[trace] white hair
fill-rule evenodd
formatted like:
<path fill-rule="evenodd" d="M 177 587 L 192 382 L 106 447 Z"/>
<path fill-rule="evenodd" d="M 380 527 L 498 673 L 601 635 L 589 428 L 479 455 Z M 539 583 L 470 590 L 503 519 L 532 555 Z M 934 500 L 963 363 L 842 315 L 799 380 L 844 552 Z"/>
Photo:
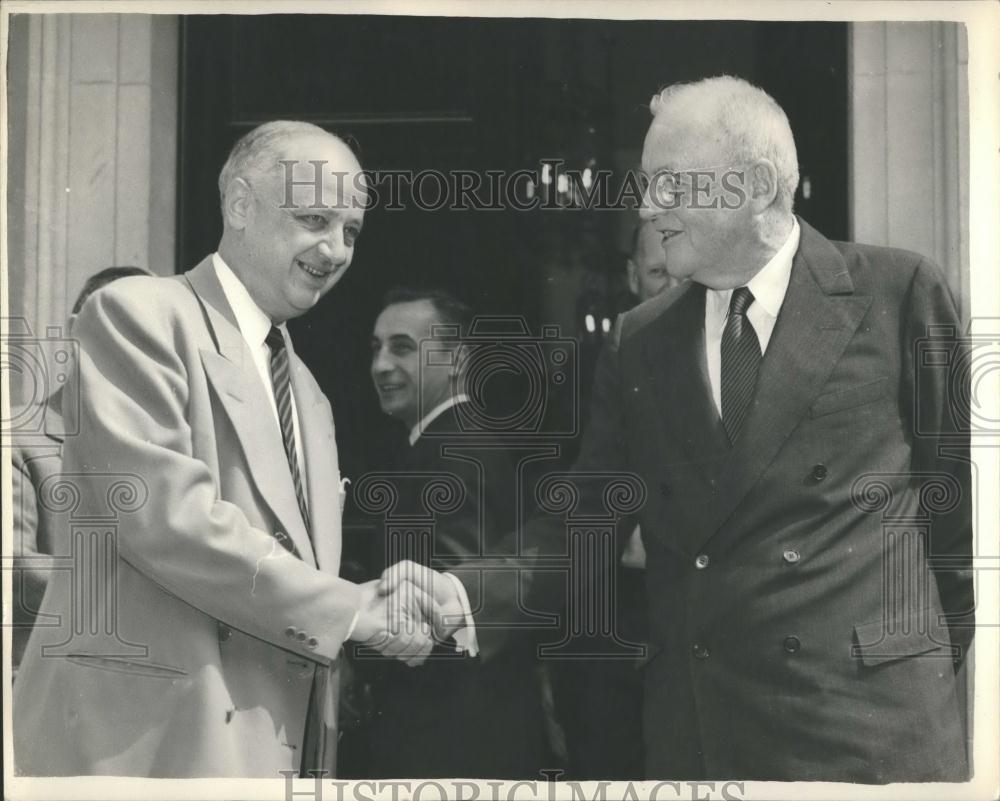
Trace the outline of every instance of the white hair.
<path fill-rule="evenodd" d="M 778 180 L 776 202 L 782 211 L 791 213 L 799 177 L 796 147 L 787 116 L 775 100 L 763 90 L 740 78 L 724 75 L 689 83 L 673 84 L 651 98 L 650 107 L 653 117 L 679 116 L 683 119 L 700 120 L 700 127 L 711 133 L 711 138 L 719 140 L 734 165 L 768 158 L 775 166 Z"/>
<path fill-rule="evenodd" d="M 258 126 L 241 137 L 234 145 L 219 175 L 218 184 L 221 200 L 224 204 L 226 190 L 233 178 L 244 175 L 263 175 L 275 168 L 280 160 L 285 156 L 284 147 L 289 140 L 302 135 L 323 135 L 342 142 L 340 138 L 309 122 L 284 120 L 273 120 Z"/>

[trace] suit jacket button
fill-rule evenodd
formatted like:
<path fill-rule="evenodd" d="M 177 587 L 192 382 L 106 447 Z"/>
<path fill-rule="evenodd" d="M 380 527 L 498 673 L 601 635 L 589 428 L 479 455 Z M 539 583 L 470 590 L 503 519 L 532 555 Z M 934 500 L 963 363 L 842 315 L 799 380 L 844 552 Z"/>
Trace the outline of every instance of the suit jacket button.
<path fill-rule="evenodd" d="M 820 463 L 813 466 L 811 476 L 814 481 L 819 482 L 825 479 L 828 474 L 828 469 L 825 465 Z"/>
<path fill-rule="evenodd" d="M 672 491 L 670 485 L 665 482 L 660 484 L 659 489 L 661 497 L 665 499 L 671 497 Z"/>
<path fill-rule="evenodd" d="M 696 568 L 700 570 L 705 569 L 709 565 L 710 559 L 707 554 L 701 554 L 696 557 L 694 564 Z"/>
<path fill-rule="evenodd" d="M 284 630 L 285 636 L 292 638 L 296 637 L 298 631 L 295 627 L 289 626 Z"/>
<path fill-rule="evenodd" d="M 307 639 L 307 633 L 303 631 L 298 631 L 295 636 L 298 641 L 303 642 Z"/>
<path fill-rule="evenodd" d="M 800 649 L 801 643 L 799 639 L 793 635 L 792 635 L 785 638 L 783 642 L 783 647 L 786 652 L 791 654 L 795 653 Z"/>
<path fill-rule="evenodd" d="M 695 658 L 701 660 L 709 659 L 709 651 L 707 647 L 697 642 L 692 648 L 692 652 Z"/>
<path fill-rule="evenodd" d="M 310 649 L 315 649 L 319 643 L 318 639 L 314 637 L 310 637 L 306 642 L 306 646 Z"/>
<path fill-rule="evenodd" d="M 797 563 L 801 559 L 800 555 L 797 550 L 793 549 L 787 549 L 783 552 L 782 557 L 785 562 L 789 564 L 793 564 Z"/>
<path fill-rule="evenodd" d="M 218 638 L 220 642 L 226 642 L 230 640 L 232 636 L 232 631 L 227 625 L 220 623 L 218 626 Z"/>

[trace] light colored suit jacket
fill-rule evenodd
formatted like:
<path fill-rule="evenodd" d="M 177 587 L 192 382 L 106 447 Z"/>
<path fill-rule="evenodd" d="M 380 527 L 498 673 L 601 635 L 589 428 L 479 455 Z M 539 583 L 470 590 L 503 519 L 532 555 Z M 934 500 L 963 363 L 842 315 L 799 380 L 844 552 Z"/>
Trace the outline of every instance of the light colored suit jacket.
<path fill-rule="evenodd" d="M 77 568 L 52 576 L 42 611 L 60 616 L 63 626 L 36 629 L 29 643 L 14 696 L 15 770 L 25 775 L 92 774 L 168 777 L 274 777 L 299 767 L 314 672 L 326 671 L 322 697 L 312 699 L 334 746 L 338 656 L 360 598 L 357 586 L 338 577 L 341 547 L 337 454 L 331 408 L 306 367 L 290 352 L 291 382 L 300 418 L 313 537 L 302 521 L 279 430 L 258 374 L 208 258 L 184 277 L 123 279 L 95 294 L 82 311 L 74 330 L 80 341 L 79 383 L 65 389 L 79 397 L 79 420 L 66 423 L 79 433 L 65 442 L 61 493 L 72 522 L 57 552 L 75 555 Z"/>

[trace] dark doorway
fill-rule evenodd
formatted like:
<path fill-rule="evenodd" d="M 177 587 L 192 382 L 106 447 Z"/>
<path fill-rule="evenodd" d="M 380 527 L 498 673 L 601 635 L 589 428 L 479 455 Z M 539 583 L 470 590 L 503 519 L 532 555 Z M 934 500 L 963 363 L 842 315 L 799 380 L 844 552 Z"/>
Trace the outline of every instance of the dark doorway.
<path fill-rule="evenodd" d="M 178 271 L 187 270 L 216 247 L 221 229 L 215 179 L 234 139 L 260 122 L 281 117 L 311 120 L 352 140 L 367 170 L 466 170 L 476 174 L 537 168 L 542 158 L 560 158 L 573 166 L 588 163 L 622 172 L 636 165 L 649 117 L 645 105 L 660 85 L 724 72 L 742 76 L 768 89 L 788 111 L 796 136 L 803 177 L 809 177 L 809 197 L 798 197 L 799 211 L 831 238 L 847 236 L 847 97 L 845 24 L 443 18 L 290 15 L 182 17 L 182 53 Z M 379 297 L 394 284 L 440 284 L 466 297 L 484 314 L 521 314 L 534 332 L 541 323 L 559 323 L 563 334 L 585 338 L 577 300 L 586 286 L 608 294 L 622 268 L 620 253 L 631 220 L 627 212 L 420 210 L 411 204 L 402 210 L 369 211 L 351 271 L 315 310 L 291 324 L 295 345 L 334 404 L 343 474 L 355 477 L 381 462 L 393 439 L 404 433 L 383 420 L 368 378 L 368 340 Z"/>

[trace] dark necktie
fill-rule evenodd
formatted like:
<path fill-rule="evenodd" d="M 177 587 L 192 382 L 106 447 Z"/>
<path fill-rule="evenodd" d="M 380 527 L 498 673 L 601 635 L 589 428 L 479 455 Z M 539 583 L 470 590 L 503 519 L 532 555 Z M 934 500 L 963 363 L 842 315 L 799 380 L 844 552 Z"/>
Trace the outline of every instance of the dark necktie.
<path fill-rule="evenodd" d="M 310 523 L 297 454 L 293 425 L 288 356 L 283 335 L 277 327 L 271 326 L 265 341 L 270 351 L 270 368 L 273 388 L 281 431 L 285 451 L 292 477 L 298 503 L 307 532 L 310 527 Z"/>
<path fill-rule="evenodd" d="M 729 312 L 721 342 L 721 393 L 722 419 L 731 443 L 736 441 L 753 397 L 762 355 L 757 335 L 745 313 L 755 300 L 748 287 L 740 287 L 733 292 Z"/>

